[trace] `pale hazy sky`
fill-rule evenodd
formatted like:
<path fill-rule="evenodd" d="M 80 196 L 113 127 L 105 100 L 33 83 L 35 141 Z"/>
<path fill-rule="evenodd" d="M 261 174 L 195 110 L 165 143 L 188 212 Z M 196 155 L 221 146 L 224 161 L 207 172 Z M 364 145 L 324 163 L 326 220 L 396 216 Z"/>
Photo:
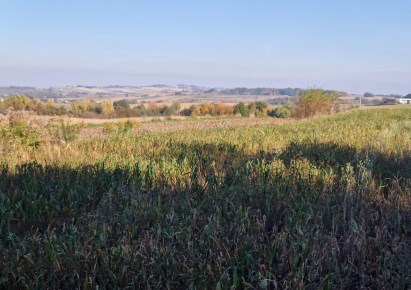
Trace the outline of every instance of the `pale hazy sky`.
<path fill-rule="evenodd" d="M 225 0 L 189 1 L 144 1 L 119 0 L 115 1 L 79 0 L 64 1 L 38 0 L 0 0 L 0 86 L 16 85 L 53 86 L 76 85 L 138 85 L 159 83 L 172 84 L 184 83 L 208 86 L 285 87 L 321 87 L 359 93 L 365 92 L 411 94 L 411 1 L 366 0 L 328 1 Z"/>

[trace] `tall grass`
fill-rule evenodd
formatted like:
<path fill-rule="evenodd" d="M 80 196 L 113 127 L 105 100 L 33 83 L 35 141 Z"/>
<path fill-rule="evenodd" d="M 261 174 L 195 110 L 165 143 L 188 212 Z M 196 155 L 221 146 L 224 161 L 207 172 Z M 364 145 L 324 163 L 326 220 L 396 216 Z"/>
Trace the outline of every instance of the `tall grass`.
<path fill-rule="evenodd" d="M 0 179 L 0 288 L 54 289 L 95 288 L 125 289 L 158 288 L 180 289 L 184 288 L 327 289 L 343 288 L 404 289 L 410 286 L 407 260 L 410 256 L 411 116 L 409 109 L 360 111 L 272 127 L 237 128 L 155 133 L 138 133 L 128 130 L 124 134 L 112 133 L 92 138 L 74 139 L 69 147 L 51 141 L 45 131 L 39 145 L 35 147 L 19 142 L 19 135 L 1 142 Z"/>

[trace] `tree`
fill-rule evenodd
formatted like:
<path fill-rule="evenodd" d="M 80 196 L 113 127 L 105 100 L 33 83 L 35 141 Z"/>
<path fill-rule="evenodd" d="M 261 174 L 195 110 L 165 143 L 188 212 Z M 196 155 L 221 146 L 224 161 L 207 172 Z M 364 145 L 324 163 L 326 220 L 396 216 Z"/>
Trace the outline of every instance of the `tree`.
<path fill-rule="evenodd" d="M 83 113 L 83 112 L 80 102 L 76 101 L 74 102 L 73 102 L 72 106 L 71 111 L 75 116 L 79 117 L 80 114 Z"/>
<path fill-rule="evenodd" d="M 72 104 L 71 112 L 76 116 L 78 117 L 83 113 L 92 111 L 97 112 L 98 107 L 95 102 L 88 100 L 84 100 L 80 101 L 77 101 Z"/>
<path fill-rule="evenodd" d="M 50 108 L 54 106 L 54 100 L 52 99 L 47 99 L 45 103 L 46 105 L 46 107 Z"/>
<path fill-rule="evenodd" d="M 363 96 L 366 97 L 374 97 L 374 94 L 373 94 L 369 92 L 365 92 Z"/>
<path fill-rule="evenodd" d="M 115 110 L 121 109 L 122 110 L 126 110 L 130 108 L 130 107 L 129 103 L 126 100 L 122 99 L 124 100 L 114 101 L 113 105 Z"/>
<path fill-rule="evenodd" d="M 213 115 L 214 110 L 214 106 L 212 104 L 208 103 L 202 103 L 200 106 L 200 115 L 202 116 L 209 115 Z"/>
<path fill-rule="evenodd" d="M 337 96 L 334 92 L 326 91 L 319 89 L 310 89 L 303 91 L 296 104 L 295 110 L 294 111 L 293 116 L 297 118 L 304 118 L 311 117 L 317 114 L 322 113 L 331 113 L 334 104 Z"/>
<path fill-rule="evenodd" d="M 170 107 L 170 108 L 172 112 L 172 114 L 174 114 L 178 115 L 180 111 L 181 106 L 179 102 L 173 102 Z"/>
<path fill-rule="evenodd" d="M 100 103 L 99 106 L 102 114 L 107 115 L 111 115 L 114 111 L 114 107 L 113 102 L 109 101 L 104 101 Z"/>
<path fill-rule="evenodd" d="M 240 102 L 235 108 L 235 113 L 238 114 L 238 113 L 241 114 L 242 117 L 249 117 L 249 108 L 242 102 Z"/>
<path fill-rule="evenodd" d="M 200 106 L 198 105 L 191 105 L 189 109 L 189 112 L 190 116 L 199 116 L 201 115 Z"/>
<path fill-rule="evenodd" d="M 265 102 L 259 101 L 254 103 L 255 105 L 255 115 L 258 117 L 267 116 L 267 112 L 268 104 Z"/>
<path fill-rule="evenodd" d="M 221 103 L 214 105 L 214 108 L 216 115 L 220 116 L 223 115 L 232 115 L 234 111 L 233 107 L 231 106 L 226 105 Z"/>

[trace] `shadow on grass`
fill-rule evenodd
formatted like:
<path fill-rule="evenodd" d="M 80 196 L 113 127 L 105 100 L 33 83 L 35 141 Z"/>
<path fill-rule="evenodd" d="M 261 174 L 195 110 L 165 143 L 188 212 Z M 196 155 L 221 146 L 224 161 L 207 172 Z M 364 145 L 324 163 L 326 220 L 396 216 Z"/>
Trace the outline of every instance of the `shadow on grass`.
<path fill-rule="evenodd" d="M 385 156 L 376 152 L 371 153 L 333 144 L 291 143 L 281 155 L 262 151 L 256 154 L 250 154 L 230 144 L 176 144 L 168 144 L 168 150 L 161 155 L 150 160 L 118 166 L 105 162 L 75 167 L 44 165 L 34 163 L 24 164 L 12 170 L 3 165 L 0 174 L 0 287 L 9 288 L 118 288 L 163 288 L 180 289 L 194 286 L 199 288 L 262 287 L 298 288 L 304 285 L 306 289 L 331 288 L 406 288 L 408 284 L 404 261 L 398 257 L 399 248 L 403 247 L 407 233 L 409 213 L 402 203 L 410 192 L 410 182 L 399 184 L 387 183 L 387 189 L 398 197 L 387 197 L 359 179 L 359 165 L 364 164 L 376 183 L 392 177 L 409 179 L 409 157 Z M 339 172 L 348 163 L 353 164 L 353 172 L 346 178 L 354 181 L 347 190 L 347 183 L 341 182 Z M 302 161 L 301 175 L 291 166 L 294 161 Z"/>
<path fill-rule="evenodd" d="M 343 166 L 349 163 L 353 165 L 357 164 L 361 162 L 368 167 L 376 179 L 411 179 L 411 155 L 399 156 L 392 154 L 385 154 L 375 150 L 358 150 L 354 147 L 332 143 L 315 143 L 303 142 L 305 143 L 292 142 L 282 154 L 281 157 L 285 162 L 289 164 L 290 160 L 297 158 L 305 158 L 312 163 L 322 167 L 338 167 Z"/>

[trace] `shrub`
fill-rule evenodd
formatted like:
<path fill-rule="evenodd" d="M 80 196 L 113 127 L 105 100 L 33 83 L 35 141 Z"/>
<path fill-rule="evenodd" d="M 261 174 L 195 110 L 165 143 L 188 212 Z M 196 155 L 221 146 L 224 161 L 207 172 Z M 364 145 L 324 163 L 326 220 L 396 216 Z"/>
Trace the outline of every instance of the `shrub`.
<path fill-rule="evenodd" d="M 262 117 L 267 116 L 267 114 L 268 104 L 265 102 L 259 101 L 257 102 L 251 103 L 249 106 L 249 111 L 254 113 L 256 117 Z"/>
<path fill-rule="evenodd" d="M 215 111 L 216 115 L 220 116 L 225 115 L 232 115 L 234 112 L 234 108 L 231 106 L 224 104 L 215 104 Z"/>
<path fill-rule="evenodd" d="M 90 100 L 84 100 L 80 101 L 77 101 L 72 104 L 71 113 L 75 116 L 79 117 L 83 115 L 81 114 L 88 112 L 92 112 L 97 113 L 97 104 L 94 102 Z"/>
<path fill-rule="evenodd" d="M 167 116 L 178 115 L 180 110 L 180 103 L 176 102 L 174 102 L 169 106 L 165 105 L 159 109 L 159 114 L 163 116 Z"/>
<path fill-rule="evenodd" d="M 18 95 L 7 98 L 2 102 L 0 102 L 0 112 L 5 112 L 10 109 L 17 111 L 23 111 L 21 110 L 31 111 L 35 112 L 40 115 L 62 115 L 67 114 L 67 110 L 63 107 L 59 107 L 55 106 L 54 101 L 51 99 L 46 100 L 46 102 L 42 102 L 41 100 L 37 99 L 32 99 L 27 97 L 23 95 Z"/>
<path fill-rule="evenodd" d="M 114 107 L 113 102 L 109 101 L 104 101 L 97 105 L 98 113 L 100 113 L 109 116 L 113 114 L 114 112 Z"/>
<path fill-rule="evenodd" d="M 115 101 L 113 104 L 115 110 L 120 109 L 130 109 L 130 106 L 126 100 L 122 100 L 118 101 Z"/>
<path fill-rule="evenodd" d="M 242 118 L 243 117 L 249 117 L 249 108 L 242 102 L 240 102 L 235 108 L 235 112 L 236 114 L 240 114 Z"/>
<path fill-rule="evenodd" d="M 130 134 L 132 131 L 140 126 L 139 122 L 131 120 L 128 120 L 124 122 L 120 122 L 116 123 L 117 127 L 117 133 L 122 134 L 120 135 Z"/>
<path fill-rule="evenodd" d="M 178 115 L 180 111 L 181 107 L 181 104 L 178 102 L 173 102 L 171 106 L 170 107 L 171 115 Z"/>
<path fill-rule="evenodd" d="M 20 145 L 25 145 L 31 147 L 38 147 L 40 144 L 40 137 L 38 132 L 24 121 L 22 120 L 10 120 L 7 126 L 2 128 L 0 132 L 0 136 L 3 141 L 8 141 L 14 143 L 17 141 Z"/>
<path fill-rule="evenodd" d="M 311 117 L 317 114 L 322 113 L 331 113 L 334 103 L 336 99 L 336 94 L 332 92 L 325 91 L 321 89 L 308 89 L 303 92 L 297 101 L 295 109 L 292 115 L 297 118 L 304 118 Z"/>
<path fill-rule="evenodd" d="M 67 144 L 73 141 L 77 138 L 80 131 L 83 127 L 83 124 L 72 124 L 68 121 L 63 120 L 65 119 L 61 119 L 56 122 L 51 122 L 48 126 L 48 130 L 50 135 L 55 142 L 59 142 L 65 144 Z"/>
<path fill-rule="evenodd" d="M 280 106 L 282 107 L 278 107 L 270 111 L 269 111 L 268 115 L 272 117 L 281 118 L 287 118 L 291 117 L 292 113 L 292 111 L 290 107 L 284 106 Z"/>

